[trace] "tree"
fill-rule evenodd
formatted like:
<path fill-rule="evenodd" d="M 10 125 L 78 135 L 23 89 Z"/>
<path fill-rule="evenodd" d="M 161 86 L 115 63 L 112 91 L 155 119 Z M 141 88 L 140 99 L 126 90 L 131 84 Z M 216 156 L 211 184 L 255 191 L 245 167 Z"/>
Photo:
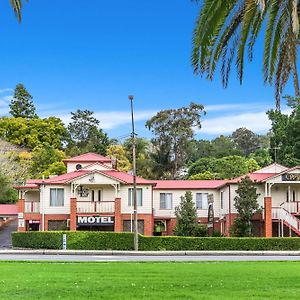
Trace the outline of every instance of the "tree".
<path fill-rule="evenodd" d="M 106 150 L 109 144 L 109 140 L 107 134 L 103 132 L 101 128 L 99 128 L 100 121 L 93 116 L 94 112 L 87 110 L 79 110 L 79 109 L 75 112 L 71 112 L 71 116 L 72 115 L 70 124 L 68 125 L 69 139 L 67 150 L 68 155 L 76 155 L 88 152 L 95 152 L 104 155 L 106 154 Z"/>
<path fill-rule="evenodd" d="M 123 172 L 128 172 L 131 168 L 132 167 L 130 162 L 126 156 L 126 153 L 124 147 L 121 145 L 110 145 L 107 149 L 107 155 L 108 157 L 116 159 L 116 169 Z"/>
<path fill-rule="evenodd" d="M 259 146 L 260 141 L 258 135 L 246 128 L 239 128 L 233 132 L 232 135 L 232 139 L 243 152 L 245 157 L 246 156 L 247 156 L 252 152 L 259 148 L 260 144 Z"/>
<path fill-rule="evenodd" d="M 280 111 L 280 96 L 288 80 L 292 75 L 294 84 L 295 93 L 298 97 L 300 93 L 298 78 L 297 63 L 299 28 L 299 2 L 292 0 L 281 1 L 275 0 L 235 0 L 231 1 L 211 0 L 205 0 L 199 14 L 194 32 L 193 43 L 192 65 L 196 74 L 206 74 L 208 79 L 212 79 L 217 68 L 219 62 L 221 62 L 221 72 L 223 86 L 227 87 L 232 64 L 235 63 L 239 80 L 241 84 L 243 79 L 246 52 L 248 47 L 248 59 L 252 62 L 253 54 L 253 48 L 261 31 L 264 31 L 264 48 L 263 71 L 265 83 L 271 84 L 275 84 L 276 109 Z"/>
<path fill-rule="evenodd" d="M 45 144 L 53 146 L 55 148 L 62 148 L 66 140 L 67 132 L 64 124 L 61 119 L 55 117 L 51 117 L 43 119 L 37 118 L 32 119 L 18 118 L 12 118 L 4 117 L 0 119 L 0 137 L 5 140 L 13 144 L 29 149 L 33 149 L 37 147 Z"/>
<path fill-rule="evenodd" d="M 152 140 L 157 155 L 158 161 L 161 164 L 162 172 L 170 172 L 170 178 L 177 178 L 179 170 L 183 167 L 188 157 L 187 152 L 189 142 L 194 138 L 194 129 L 196 128 L 201 129 L 201 124 L 200 120 L 203 113 L 203 105 L 192 103 L 187 107 L 182 107 L 178 109 L 173 109 L 163 110 L 157 113 L 156 115 L 146 122 L 146 126 L 155 136 Z"/>
<path fill-rule="evenodd" d="M 136 137 L 136 167 L 137 175 L 142 177 L 144 178 L 153 179 L 157 178 L 155 174 L 155 171 L 153 167 L 154 162 L 153 162 L 150 149 L 151 149 L 151 142 L 144 138 Z M 126 152 L 126 155 L 131 164 L 132 162 L 132 140 L 133 139 L 129 138 L 124 141 L 123 145 Z"/>
<path fill-rule="evenodd" d="M 9 106 L 10 108 L 10 113 L 13 117 L 18 118 L 26 118 L 28 119 L 37 118 L 36 111 L 35 107 L 32 100 L 33 98 L 28 92 L 24 86 L 23 84 L 18 84 L 15 89 L 14 91 L 14 95 Z"/>
<path fill-rule="evenodd" d="M 197 212 L 196 209 L 195 204 L 193 200 L 192 193 L 191 191 L 187 191 L 184 196 L 181 197 L 181 200 L 179 206 L 175 207 L 176 223 L 175 229 L 174 230 L 174 234 L 178 236 L 194 236 L 197 234 L 199 225 L 198 224 Z"/>
<path fill-rule="evenodd" d="M 300 161 L 300 138 L 299 134 L 300 126 L 300 107 L 299 105 L 295 107 L 290 115 L 286 114 L 277 111 L 271 110 L 267 112 L 268 116 L 272 123 L 272 135 L 270 141 L 271 146 L 270 153 L 275 161 L 275 149 L 276 151 L 276 161 L 284 165 L 288 166 L 292 166 L 299 165 Z"/>
<path fill-rule="evenodd" d="M 269 149 L 259 149 L 249 155 L 250 160 L 252 157 L 257 163 L 260 167 L 264 167 L 271 164 L 273 161 L 271 155 L 270 157 Z"/>
<path fill-rule="evenodd" d="M 192 175 L 188 178 L 191 180 L 210 180 L 219 179 L 217 174 L 215 174 L 210 171 L 205 171 L 205 172 L 194 174 L 196 175 Z"/>
<path fill-rule="evenodd" d="M 15 203 L 18 199 L 18 194 L 16 190 L 12 188 L 11 182 L 9 180 L 1 171 L 0 173 L 0 183 L 1 187 L 0 194 L 0 204 L 13 203 Z"/>
<path fill-rule="evenodd" d="M 237 146 L 231 138 L 227 136 L 221 135 L 220 136 L 211 141 L 211 142 L 213 149 L 212 156 L 217 158 L 221 158 L 227 156 L 238 155 L 238 156 L 242 155 L 242 153 L 241 149 L 238 149 Z"/>
<path fill-rule="evenodd" d="M 238 213 L 238 217 L 234 221 L 233 229 L 234 235 L 243 237 L 244 236 L 250 236 L 252 227 L 251 221 L 253 214 L 259 210 L 259 205 L 257 201 L 259 195 L 256 190 L 255 183 L 247 176 L 243 178 L 238 184 L 238 188 L 236 191 L 237 196 L 234 199 L 234 205 Z"/>
<path fill-rule="evenodd" d="M 247 159 L 241 156 L 235 156 L 229 156 L 218 158 L 213 157 L 200 159 L 194 163 L 189 167 L 188 174 L 189 179 L 232 179 L 256 170 L 259 169 L 259 166 L 254 159 Z"/>
<path fill-rule="evenodd" d="M 61 161 L 65 158 L 65 154 L 63 151 L 56 149 L 52 146 L 48 145 L 44 145 L 35 148 L 32 153 L 32 159 L 31 172 L 33 176 L 40 178 L 44 176 L 47 177 L 50 175 L 60 175 L 66 172 L 66 168 L 62 168 Z M 54 172 L 59 172 L 55 174 Z"/>

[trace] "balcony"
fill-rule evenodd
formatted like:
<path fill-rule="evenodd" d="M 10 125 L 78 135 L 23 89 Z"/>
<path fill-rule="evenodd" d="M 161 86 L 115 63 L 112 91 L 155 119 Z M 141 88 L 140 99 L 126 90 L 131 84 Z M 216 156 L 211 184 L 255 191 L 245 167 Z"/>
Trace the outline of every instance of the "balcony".
<path fill-rule="evenodd" d="M 102 201 L 98 202 L 82 201 L 77 201 L 77 213 L 114 213 L 115 209 L 115 202 L 113 201 Z"/>
<path fill-rule="evenodd" d="M 34 201 L 25 201 L 25 211 L 23 212 L 28 213 L 40 213 L 40 202 Z"/>
<path fill-rule="evenodd" d="M 300 202 L 298 201 L 293 202 L 295 201 L 291 202 L 283 202 L 280 206 L 286 210 L 293 214 L 300 214 Z"/>

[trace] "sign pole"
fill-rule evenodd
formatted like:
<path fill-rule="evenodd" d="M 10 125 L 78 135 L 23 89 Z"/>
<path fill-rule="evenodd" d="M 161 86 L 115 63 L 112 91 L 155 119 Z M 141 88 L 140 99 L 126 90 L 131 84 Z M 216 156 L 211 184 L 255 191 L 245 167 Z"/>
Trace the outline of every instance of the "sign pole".
<path fill-rule="evenodd" d="M 128 97 L 131 103 L 131 109 L 132 129 L 132 153 L 133 157 L 132 161 L 133 169 L 133 193 L 132 193 L 134 212 L 134 250 L 138 252 L 138 226 L 137 205 L 137 201 L 136 180 L 136 138 L 134 122 L 134 118 L 133 101 L 134 97 L 133 95 L 129 95 Z"/>

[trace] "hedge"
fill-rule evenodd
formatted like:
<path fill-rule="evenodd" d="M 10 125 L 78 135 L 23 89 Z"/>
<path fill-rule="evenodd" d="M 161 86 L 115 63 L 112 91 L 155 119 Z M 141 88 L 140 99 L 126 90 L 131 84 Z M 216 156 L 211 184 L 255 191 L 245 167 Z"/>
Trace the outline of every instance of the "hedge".
<path fill-rule="evenodd" d="M 295 250 L 300 250 L 300 238 L 236 238 L 214 237 L 178 237 L 174 236 L 164 237 L 151 237 L 139 236 L 139 249 L 144 251 L 181 250 L 191 251 L 204 250 Z M 133 250 L 133 233 L 97 232 L 57 232 L 48 232 L 16 232 L 12 234 L 12 241 L 13 247 L 37 249 L 62 249 L 62 237 L 64 233 L 67 235 L 67 248 L 74 250 Z"/>
<path fill-rule="evenodd" d="M 129 233 L 100 232 L 72 232 L 68 231 L 64 232 L 60 231 L 49 231 L 47 232 L 16 232 L 12 233 L 12 247 L 38 249 L 62 249 L 62 244 L 63 234 L 67 234 L 67 248 L 74 250 L 133 250 L 133 234 Z"/>

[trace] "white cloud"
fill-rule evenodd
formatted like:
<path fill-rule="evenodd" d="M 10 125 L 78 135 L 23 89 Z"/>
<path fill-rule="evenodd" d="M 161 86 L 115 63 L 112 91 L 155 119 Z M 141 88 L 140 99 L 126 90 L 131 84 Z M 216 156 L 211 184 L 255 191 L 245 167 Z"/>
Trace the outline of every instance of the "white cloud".
<path fill-rule="evenodd" d="M 105 130 L 108 130 L 116 128 L 126 124 L 130 124 L 131 120 L 131 115 L 130 111 L 97 111 L 99 112 L 94 112 L 94 116 L 100 121 L 100 127 Z M 64 123 L 67 124 L 71 121 L 71 115 L 69 111 L 47 111 L 49 112 L 43 111 L 43 117 L 54 116 L 61 118 Z M 144 110 L 146 111 L 135 111 L 134 116 L 136 122 L 145 121 L 152 117 L 157 111 L 150 111 Z"/>
<path fill-rule="evenodd" d="M 266 111 L 258 111 L 260 112 L 255 112 L 235 114 L 211 118 L 204 119 L 202 123 L 202 128 L 196 132 L 201 133 L 216 135 L 225 134 L 229 134 L 241 127 L 245 127 L 257 133 L 264 132 L 268 131 L 271 127 L 271 122 L 268 118 Z M 281 113 L 288 114 L 292 111 L 289 109 L 284 109 Z"/>
<path fill-rule="evenodd" d="M 10 88 L 3 88 L 1 89 L 0 90 L 0 94 L 5 93 L 11 92 L 14 90 Z"/>
<path fill-rule="evenodd" d="M 267 109 L 267 106 L 261 103 L 254 103 L 246 104 L 242 103 L 236 104 L 237 103 L 233 103 L 231 104 L 224 104 L 208 105 L 204 105 L 204 110 L 207 112 L 221 111 L 234 110 L 238 111 L 243 110 L 263 109 Z"/>

